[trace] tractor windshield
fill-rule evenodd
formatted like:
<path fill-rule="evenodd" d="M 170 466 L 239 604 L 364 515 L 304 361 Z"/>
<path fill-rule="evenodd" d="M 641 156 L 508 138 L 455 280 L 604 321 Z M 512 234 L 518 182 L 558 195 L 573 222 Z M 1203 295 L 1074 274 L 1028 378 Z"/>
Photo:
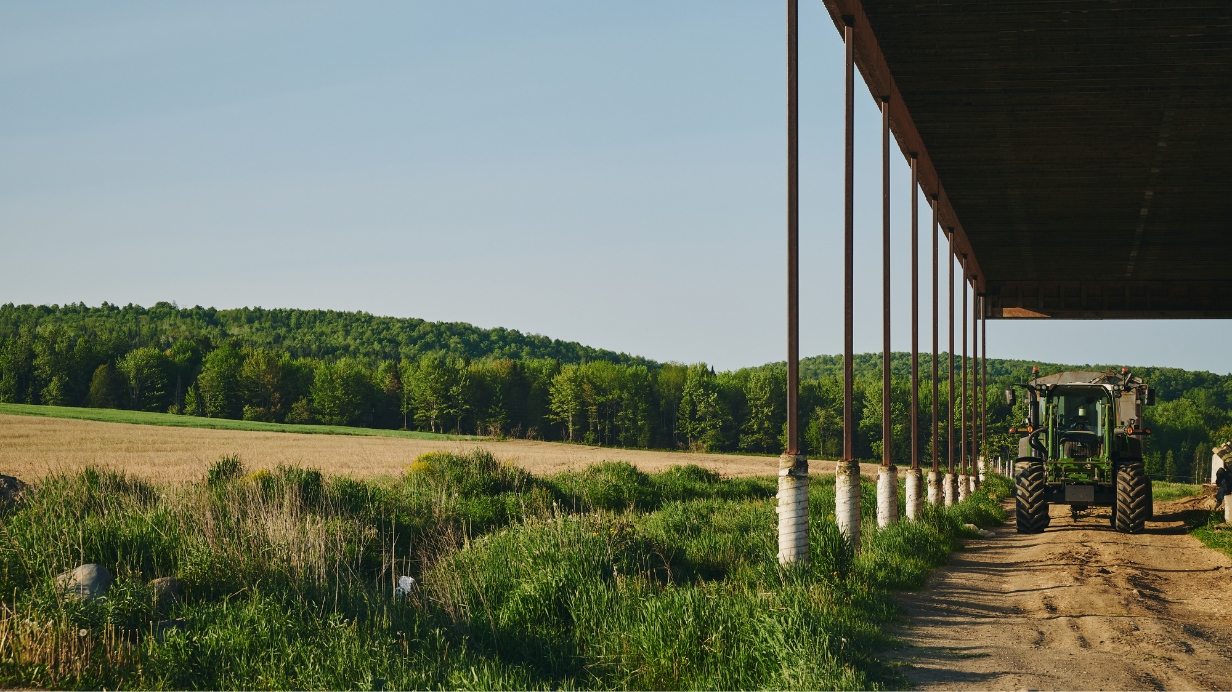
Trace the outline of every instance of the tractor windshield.
<path fill-rule="evenodd" d="M 1099 433 L 1102 429 L 1108 410 L 1108 401 L 1106 392 L 1102 388 L 1087 387 L 1079 389 L 1066 389 L 1059 392 L 1052 397 L 1054 405 L 1055 428 L 1058 432 L 1083 431 Z"/>

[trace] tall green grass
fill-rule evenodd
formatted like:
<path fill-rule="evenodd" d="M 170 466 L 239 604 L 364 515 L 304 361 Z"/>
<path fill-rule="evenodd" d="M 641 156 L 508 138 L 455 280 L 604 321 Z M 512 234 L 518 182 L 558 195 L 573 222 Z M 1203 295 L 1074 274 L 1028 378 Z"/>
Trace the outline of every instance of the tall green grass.
<path fill-rule="evenodd" d="M 805 569 L 783 570 L 775 562 L 774 478 L 725 479 L 693 466 L 648 475 L 626 464 L 602 464 L 579 472 L 539 478 L 478 453 L 425 455 L 400 478 L 364 482 L 292 468 L 247 474 L 235 459 L 221 459 L 201 483 L 162 488 L 116 473 L 93 470 L 47 478 L 17 506 L 0 515 L 0 687 L 291 688 L 846 688 L 898 687 L 906 682 L 871 653 L 890 641 L 881 628 L 895 616 L 894 590 L 917 587 L 959 545 L 964 523 L 992 524 L 1004 518 L 994 499 L 982 493 L 951 509 L 929 507 L 920 521 L 878 531 L 873 526 L 873 485 L 864 484 L 864 547 L 853 554 L 829 515 L 816 511 L 810 523 L 812 563 Z M 103 562 L 117 577 L 109 597 L 88 603 L 63 598 L 53 576 L 84 562 Z M 158 602 L 148 582 L 171 574 L 181 579 L 182 600 Z M 833 479 L 814 480 L 809 497 L 814 508 L 833 507 Z M 394 598 L 395 578 L 407 573 L 423 585 L 407 598 Z M 181 627 L 154 626 L 174 618 Z"/>
<path fill-rule="evenodd" d="M 1167 501 L 1197 496 L 1203 494 L 1203 489 L 1201 485 L 1197 484 L 1176 483 L 1156 480 L 1152 482 L 1153 499 L 1156 501 Z"/>

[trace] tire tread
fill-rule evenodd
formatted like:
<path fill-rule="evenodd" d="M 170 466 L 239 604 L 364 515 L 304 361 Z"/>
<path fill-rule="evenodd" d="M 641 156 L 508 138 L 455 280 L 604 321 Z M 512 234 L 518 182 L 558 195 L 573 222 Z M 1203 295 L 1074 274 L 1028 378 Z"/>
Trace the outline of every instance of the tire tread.
<path fill-rule="evenodd" d="M 1037 460 L 1022 460 L 1018 462 L 1015 476 L 1016 526 L 1018 533 L 1036 534 L 1042 533 L 1049 524 L 1048 505 L 1046 498 L 1046 476 L 1043 462 Z"/>

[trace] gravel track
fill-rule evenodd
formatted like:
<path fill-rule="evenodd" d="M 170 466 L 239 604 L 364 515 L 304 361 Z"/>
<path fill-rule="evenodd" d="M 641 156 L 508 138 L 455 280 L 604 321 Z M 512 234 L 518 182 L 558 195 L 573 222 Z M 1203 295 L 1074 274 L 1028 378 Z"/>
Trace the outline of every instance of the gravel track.
<path fill-rule="evenodd" d="M 1232 689 L 1232 560 L 1187 534 L 1183 522 L 1186 502 L 1156 503 L 1156 517 L 1141 535 L 1124 535 L 1109 529 L 1109 509 L 1092 509 L 1075 523 L 1066 507 L 1051 507 L 1051 526 L 1041 535 L 1019 535 L 1013 527 L 1013 519 L 995 530 L 996 538 L 968 542 L 967 549 L 954 555 L 949 566 L 934 573 L 927 588 L 899 599 L 908 616 L 899 633 L 906 645 L 889 654 L 915 687 L 926 689 Z"/>

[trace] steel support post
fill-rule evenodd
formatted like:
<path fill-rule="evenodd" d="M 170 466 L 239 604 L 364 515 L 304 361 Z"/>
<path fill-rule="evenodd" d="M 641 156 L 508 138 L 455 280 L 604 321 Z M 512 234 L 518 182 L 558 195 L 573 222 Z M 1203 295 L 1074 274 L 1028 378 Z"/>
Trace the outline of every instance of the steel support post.
<path fill-rule="evenodd" d="M 940 504 L 942 500 L 939 446 L 939 317 L 939 229 L 937 207 L 937 198 L 934 194 L 930 199 L 930 206 L 932 213 L 931 229 L 932 249 L 932 347 L 931 370 L 931 469 L 929 473 L 928 490 L 930 504 Z"/>
<path fill-rule="evenodd" d="M 961 338 L 959 412 L 959 469 L 960 499 L 965 499 L 970 493 L 970 468 L 968 450 L 968 401 L 967 390 L 968 332 L 967 328 L 968 304 L 967 296 L 968 282 L 967 256 L 964 252 L 961 261 L 961 282 L 962 286 L 961 297 Z"/>
<path fill-rule="evenodd" d="M 844 167 L 844 285 L 843 454 L 836 467 L 836 522 L 841 533 L 854 548 L 858 549 L 860 540 L 860 484 L 859 465 L 854 456 L 853 365 L 853 337 L 854 203 L 854 17 L 846 16 L 844 20 L 844 118 L 845 122 L 844 141 L 845 154 Z"/>
<path fill-rule="evenodd" d="M 889 99 L 885 97 L 881 100 L 882 142 L 883 151 L 882 162 L 882 242 L 883 246 L 882 259 L 882 276 L 883 303 L 882 328 L 883 333 L 882 386 L 882 467 L 892 466 L 891 443 L 891 318 L 891 299 L 890 200 Z"/>
<path fill-rule="evenodd" d="M 987 311 L 986 298 L 982 296 L 980 301 L 981 339 L 981 426 L 981 444 L 987 448 L 987 363 L 987 348 L 986 344 L 987 328 Z M 983 453 L 989 454 L 986 448 Z"/>
<path fill-rule="evenodd" d="M 979 346 L 980 324 L 979 320 L 980 298 L 976 291 L 977 276 L 972 275 L 972 331 L 971 384 L 970 388 L 971 396 L 971 434 L 972 483 L 974 488 L 978 488 L 981 475 L 980 430 L 978 423 L 980 419 L 979 396 Z"/>
<path fill-rule="evenodd" d="M 897 469 L 892 462 L 891 381 L 891 292 L 890 207 L 890 126 L 889 97 L 883 97 L 881 101 L 882 147 L 882 185 L 883 189 L 882 220 L 883 317 L 882 400 L 882 459 L 878 477 L 876 514 L 879 527 L 884 528 L 898 521 Z"/>
<path fill-rule="evenodd" d="M 778 487 L 778 508 L 779 560 L 781 564 L 807 564 L 809 557 L 808 530 L 808 458 L 799 452 L 798 416 L 799 302 L 799 267 L 798 244 L 799 216 L 798 135 L 798 0 L 787 0 L 787 188 L 787 285 L 787 431 L 786 450 L 780 459 Z"/>
<path fill-rule="evenodd" d="M 918 177 L 918 155 L 912 154 L 909 160 L 911 175 L 910 197 L 911 201 L 911 369 L 910 424 L 911 436 L 910 467 L 905 483 L 906 516 L 908 520 L 915 520 L 919 515 L 923 483 L 922 473 L 920 468 L 919 407 L 919 273 L 918 202 L 919 198 Z"/>
<path fill-rule="evenodd" d="M 947 380 L 948 384 L 947 401 L 948 410 L 947 427 L 948 463 L 945 485 L 946 506 L 952 505 L 957 499 L 957 479 L 955 473 L 955 357 L 955 306 L 954 271 L 955 258 L 953 235 L 953 227 L 947 229 L 948 251 L 947 255 L 948 273 L 948 329 Z"/>

